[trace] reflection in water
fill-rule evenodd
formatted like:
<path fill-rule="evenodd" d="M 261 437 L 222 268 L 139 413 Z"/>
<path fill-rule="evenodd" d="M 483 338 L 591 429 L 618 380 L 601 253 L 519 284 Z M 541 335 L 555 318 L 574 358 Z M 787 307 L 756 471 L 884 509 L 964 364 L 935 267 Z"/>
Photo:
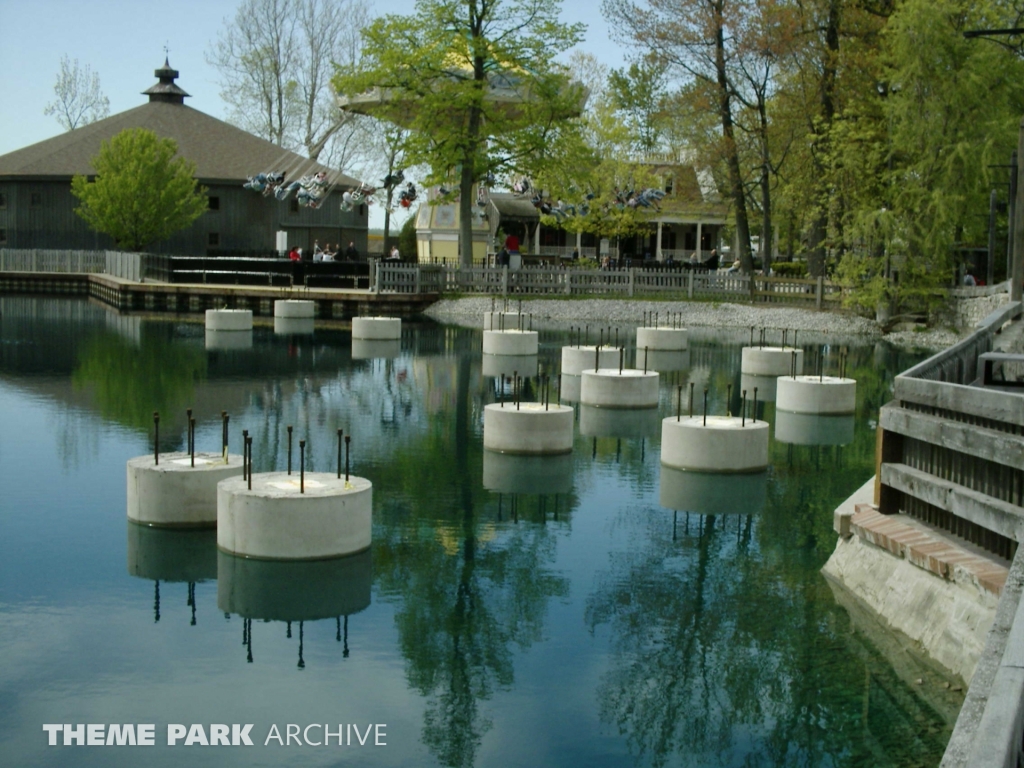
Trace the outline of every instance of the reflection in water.
<path fill-rule="evenodd" d="M 310 335 L 314 333 L 315 326 L 315 322 L 314 318 L 283 317 L 274 316 L 274 333 L 278 335 Z"/>
<path fill-rule="evenodd" d="M 212 351 L 236 351 L 253 349 L 253 330 L 235 331 L 205 329 L 205 349 Z"/>
<path fill-rule="evenodd" d="M 358 339 L 354 337 L 351 341 L 351 355 L 353 360 L 389 359 L 399 357 L 401 353 L 401 341 L 397 339 L 388 340 Z"/>
<path fill-rule="evenodd" d="M 659 499 L 661 506 L 671 510 L 692 512 L 708 515 L 739 514 L 760 514 L 767 500 L 768 472 L 730 474 L 689 471 L 661 465 Z"/>
<path fill-rule="evenodd" d="M 579 404 L 579 431 L 582 436 L 599 438 L 610 437 L 628 439 L 636 439 L 653 437 L 660 434 L 662 416 L 657 408 L 635 409 L 623 409 L 600 407 L 584 404 Z"/>
<path fill-rule="evenodd" d="M 752 374 L 741 373 L 739 386 L 736 392 L 741 394 L 746 389 L 748 402 L 753 402 L 756 389 L 756 396 L 759 402 L 774 402 L 777 394 L 777 377 Z"/>
<path fill-rule="evenodd" d="M 494 500 L 480 485 L 484 459 L 478 424 L 471 415 L 479 412 L 481 386 L 473 386 L 474 361 L 468 347 L 452 360 L 454 398 L 443 405 L 433 416 L 449 428 L 429 431 L 414 443 L 399 449 L 376 486 L 399 489 L 391 505 L 385 505 L 374 535 L 375 566 L 382 589 L 396 602 L 396 621 L 409 684 L 428 700 L 422 739 L 440 763 L 447 766 L 474 766 L 483 736 L 493 725 L 481 711 L 481 701 L 514 684 L 513 653 L 539 641 L 548 600 L 568 593 L 568 582 L 553 572 L 554 545 L 546 527 L 525 518 L 515 523 L 495 523 Z M 431 495 L 421 493 L 426 486 L 437 490 Z"/>
<path fill-rule="evenodd" d="M 778 410 L 775 414 L 775 439 L 781 442 L 802 445 L 847 445 L 853 442 L 855 429 L 855 417 L 851 415 L 824 415 L 804 413 L 796 413 Z"/>
<path fill-rule="evenodd" d="M 534 456 L 507 454 L 486 450 L 483 453 L 483 487 L 489 491 L 507 494 L 535 494 L 544 495 L 569 493 L 572 488 L 573 454 L 563 454 L 551 456 Z"/>
<path fill-rule="evenodd" d="M 517 375 L 522 378 L 531 378 L 538 375 L 538 355 L 504 355 L 482 354 L 482 375 L 486 377 L 499 378 L 503 375 L 507 378 Z"/>
<path fill-rule="evenodd" d="M 637 440 L 577 436 L 574 455 L 545 460 L 544 468 L 507 468 L 482 450 L 481 408 L 498 396 L 480 357 L 480 330 L 423 325 L 409 328 L 399 357 L 352 364 L 349 334 L 321 328 L 313 337 L 278 337 L 258 327 L 251 350 L 206 351 L 203 325 L 176 318 L 123 324 L 124 337 L 83 302 L 49 320 L 47 306 L 24 305 L 32 320 L 5 317 L 0 327 L 0 368 L 10 403 L 34 402 L 29 428 L 45 433 L 58 403 L 99 424 L 98 473 L 61 468 L 48 443 L 39 453 L 38 501 L 51 523 L 74 530 L 63 549 L 9 515 L 0 549 L 12 561 L 24 550 L 48 562 L 67 561 L 84 586 L 34 577 L 32 588 L 53 605 L 68 601 L 94 613 L 120 592 L 107 588 L 121 556 L 125 521 L 93 500 L 123 500 L 123 461 L 145 440 L 116 426 L 149 431 L 153 410 L 165 411 L 160 440 L 182 444 L 184 407 L 195 407 L 202 449 L 219 445 L 220 409 L 229 410 L 234 451 L 244 428 L 253 436 L 256 472 L 286 467 L 286 426 L 307 442 L 307 468 L 330 471 L 336 464 L 336 429 L 353 436 L 353 469 L 375 483 L 373 568 L 331 574 L 342 563 L 268 563 L 215 554 L 213 533 L 128 528 L 129 572 L 163 586 L 179 579 L 189 588 L 219 569 L 218 604 L 242 616 L 246 654 L 262 655 L 258 666 L 239 664 L 235 624 L 203 621 L 203 654 L 167 642 L 159 659 L 173 675 L 147 678 L 146 663 L 107 654 L 109 625 L 71 619 L 84 647 L 100 648 L 87 665 L 66 666 L 61 705 L 87 715 L 99 687 L 128 702 L 142 679 L 151 679 L 154 717 L 169 719 L 178 670 L 207 665 L 190 679 L 188 695 L 220 702 L 221 690 L 265 693 L 275 715 L 298 711 L 323 680 L 349 679 L 370 666 L 382 680 L 351 689 L 362 707 L 391 706 L 414 725 L 401 759 L 382 752 L 381 764 L 478 765 L 495 760 L 484 747 L 516 745 L 509 761 L 521 764 L 901 766 L 936 763 L 948 733 L 945 720 L 851 626 L 818 571 L 835 545 L 831 510 L 872 474 L 875 436 L 870 418 L 891 395 L 892 373 L 920 359 L 882 346 L 851 348 L 850 374 L 858 379 L 858 415 L 852 442 L 842 447 L 771 443 L 771 470 L 755 477 L 718 476 L 702 491 L 695 475 L 679 478 L 660 470 L 657 434 Z M 708 393 L 709 413 L 737 412 L 740 399 L 739 342 L 694 339 L 689 369 L 661 376 L 660 418 L 675 412 L 679 385 Z M 289 628 L 303 651 L 305 621 L 330 622 L 336 652 L 318 656 L 322 680 L 275 676 L 267 654 Z M 12 684 L 12 711 L 32 726 L 10 762 L 34 765 L 42 687 L 28 674 Z M 10 588 L 4 610 L 41 638 L 46 612 Z M 368 605 L 352 628 L 374 650 L 373 665 L 344 665 L 347 615 Z M 126 608 L 126 643 L 142 646 L 153 617 L 135 594 Z M 538 359 L 543 370 L 557 370 L 558 332 L 551 332 Z M 50 665 L 64 649 L 40 644 L 40 663 Z M 778 424 L 773 403 L 759 400 L 759 417 Z M 562 662 L 567 672 L 552 686 L 552 665 Z M 82 525 L 100 546 L 81 547 Z M 175 622 L 161 622 L 162 637 L 179 630 Z M 78 422 L 57 420 L 58 427 L 77 432 Z M 5 655 L 14 646 L 9 633 L 0 640 Z M 494 716 L 517 706 L 517 719 Z M 595 699 L 605 724 L 590 715 Z M 70 487 L 85 491 L 68 504 Z M 524 740 L 523 722 L 538 729 Z"/>
<path fill-rule="evenodd" d="M 153 411 L 168 412 L 182 412 L 193 403 L 195 383 L 206 376 L 206 360 L 202 352 L 192 347 L 174 343 L 168 328 L 157 326 L 143 330 L 143 344 L 138 346 L 115 334 L 101 333 L 94 336 L 83 346 L 73 378 L 75 386 L 89 390 L 103 418 L 131 427 L 149 430 L 153 420 Z"/>
<path fill-rule="evenodd" d="M 188 586 L 187 604 L 191 610 L 191 624 L 196 625 L 195 583 L 217 579 L 217 561 L 216 530 L 179 530 L 150 527 L 127 521 L 127 570 L 131 576 L 154 581 L 154 621 L 159 622 L 161 616 L 160 597 L 160 582 L 185 582 Z"/>
<path fill-rule="evenodd" d="M 247 661 L 253 662 L 253 619 L 265 622 L 287 622 L 287 637 L 292 637 L 292 622 L 299 623 L 299 668 L 304 668 L 304 622 L 333 618 L 337 625 L 336 641 L 343 644 L 343 656 L 348 657 L 348 617 L 366 609 L 371 603 L 372 565 L 371 551 L 340 558 L 312 561 L 271 561 L 237 557 L 223 552 L 217 552 L 218 608 L 226 614 L 235 613 L 243 618 L 243 642 L 247 649 Z"/>
<path fill-rule="evenodd" d="M 635 368 L 642 370 L 665 372 L 681 371 L 689 368 L 691 360 L 690 350 L 672 351 L 663 350 L 637 349 L 635 356 Z"/>

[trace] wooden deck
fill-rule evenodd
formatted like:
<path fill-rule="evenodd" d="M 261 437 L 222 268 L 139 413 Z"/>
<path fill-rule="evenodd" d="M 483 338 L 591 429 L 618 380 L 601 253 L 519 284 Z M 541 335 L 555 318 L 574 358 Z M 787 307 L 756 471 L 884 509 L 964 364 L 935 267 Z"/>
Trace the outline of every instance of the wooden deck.
<path fill-rule="evenodd" d="M 89 296 L 123 311 L 197 312 L 212 308 L 251 309 L 256 316 L 272 316 L 274 301 L 281 299 L 298 299 L 315 301 L 317 318 L 347 319 L 363 315 L 382 315 L 411 318 L 419 315 L 440 297 L 435 293 L 377 293 L 367 289 L 295 288 L 278 288 L 262 286 L 165 283 L 148 281 L 137 282 L 102 274 L 75 274 L 6 272 L 0 274 L 0 292 Z"/>

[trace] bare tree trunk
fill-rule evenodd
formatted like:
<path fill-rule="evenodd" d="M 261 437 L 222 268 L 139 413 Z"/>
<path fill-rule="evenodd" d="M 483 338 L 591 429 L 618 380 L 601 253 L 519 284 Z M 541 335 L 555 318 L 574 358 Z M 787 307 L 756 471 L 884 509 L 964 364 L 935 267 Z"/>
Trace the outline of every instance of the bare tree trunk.
<path fill-rule="evenodd" d="M 835 115 L 834 96 L 840 43 L 839 32 L 841 0 L 830 0 L 825 28 L 825 46 L 821 85 L 821 120 L 816 123 L 814 146 L 812 153 L 817 184 L 813 217 L 809 235 L 808 270 L 811 277 L 825 276 L 825 245 L 830 207 L 826 176 L 826 159 L 830 142 L 829 135 Z"/>
<path fill-rule="evenodd" d="M 472 223 L 473 205 L 472 196 L 473 178 L 472 161 L 468 159 L 462 166 L 460 178 L 459 223 L 459 247 L 460 265 L 467 267 L 473 265 L 473 236 Z"/>
<path fill-rule="evenodd" d="M 722 15 L 722 3 L 717 3 L 716 8 L 716 44 L 715 61 L 719 98 L 719 109 L 726 149 L 730 196 L 732 197 L 735 213 L 736 231 L 740 253 L 738 253 L 743 274 L 752 274 L 753 266 L 750 245 L 749 225 L 738 150 L 736 142 L 731 107 L 730 88 L 725 61 L 723 20 Z"/>

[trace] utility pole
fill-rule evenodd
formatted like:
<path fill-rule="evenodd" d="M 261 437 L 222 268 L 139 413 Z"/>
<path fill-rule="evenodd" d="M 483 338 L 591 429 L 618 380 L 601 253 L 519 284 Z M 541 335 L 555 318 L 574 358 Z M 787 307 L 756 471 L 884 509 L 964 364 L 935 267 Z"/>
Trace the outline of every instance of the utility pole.
<path fill-rule="evenodd" d="M 1022 282 L 1024 282 L 1024 235 L 1024 195 L 1016 194 L 1022 187 L 1024 180 L 1021 176 L 1024 171 L 1024 163 L 1018 161 L 1024 157 L 1024 120 L 1022 118 L 1018 137 L 1017 166 L 1014 174 L 1015 182 L 1014 194 L 1013 249 L 1010 294 L 1011 301 L 1022 301 Z"/>

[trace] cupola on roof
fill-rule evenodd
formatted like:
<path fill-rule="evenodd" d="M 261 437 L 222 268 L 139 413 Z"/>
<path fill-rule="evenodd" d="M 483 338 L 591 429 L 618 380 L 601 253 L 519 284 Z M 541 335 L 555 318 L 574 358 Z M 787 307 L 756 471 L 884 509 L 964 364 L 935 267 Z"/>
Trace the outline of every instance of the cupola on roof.
<path fill-rule="evenodd" d="M 159 82 L 141 93 L 149 96 L 149 102 L 163 102 L 183 104 L 185 97 L 190 97 L 190 95 L 174 83 L 175 79 L 180 75 L 178 71 L 170 67 L 168 58 L 165 56 L 165 62 L 162 67 L 154 71 L 154 75 L 158 78 Z"/>

